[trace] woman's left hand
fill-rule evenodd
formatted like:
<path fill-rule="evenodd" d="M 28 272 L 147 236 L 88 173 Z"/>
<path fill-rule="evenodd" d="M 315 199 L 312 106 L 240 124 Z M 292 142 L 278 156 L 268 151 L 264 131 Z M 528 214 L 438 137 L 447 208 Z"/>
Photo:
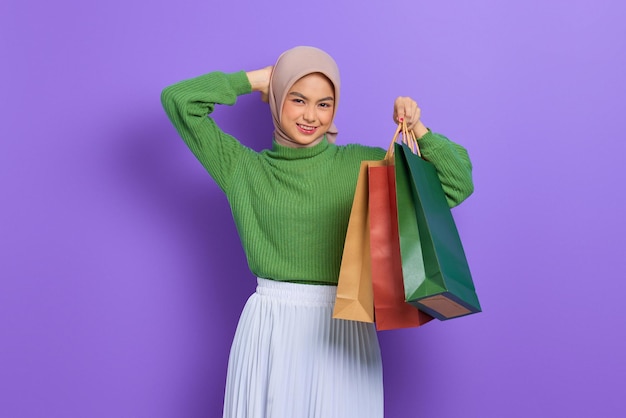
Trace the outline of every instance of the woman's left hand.
<path fill-rule="evenodd" d="M 397 97 L 394 103 L 394 109 L 393 118 L 395 123 L 401 123 L 403 118 L 406 122 L 408 129 L 412 130 L 416 137 L 419 138 L 426 134 L 428 131 L 421 121 L 421 111 L 416 101 L 409 97 Z"/>

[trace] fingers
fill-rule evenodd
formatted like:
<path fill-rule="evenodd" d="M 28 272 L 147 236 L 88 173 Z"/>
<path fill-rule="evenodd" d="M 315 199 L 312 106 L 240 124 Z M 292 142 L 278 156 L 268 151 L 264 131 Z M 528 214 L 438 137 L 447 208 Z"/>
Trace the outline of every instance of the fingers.
<path fill-rule="evenodd" d="M 270 102 L 269 101 L 269 87 L 271 82 L 271 78 L 273 69 L 273 66 L 267 66 L 257 71 L 259 75 L 258 80 L 257 90 L 261 92 L 261 100 L 266 103 Z"/>
<path fill-rule="evenodd" d="M 408 128 L 412 130 L 415 126 L 419 123 L 421 115 L 421 110 L 417 104 L 418 103 L 409 97 L 398 97 L 394 103 L 394 113 L 393 117 L 395 123 L 400 123 L 405 120 Z"/>

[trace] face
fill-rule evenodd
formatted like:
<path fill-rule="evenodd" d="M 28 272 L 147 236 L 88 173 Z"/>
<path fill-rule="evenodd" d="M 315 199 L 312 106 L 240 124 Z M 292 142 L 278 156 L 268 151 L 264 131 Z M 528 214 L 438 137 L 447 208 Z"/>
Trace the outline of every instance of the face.
<path fill-rule="evenodd" d="M 281 126 L 283 130 L 294 142 L 298 146 L 307 147 L 315 144 L 317 139 L 323 136 L 331 126 L 334 114 L 334 90 L 332 85 L 326 77 L 318 72 L 300 78 L 290 89 L 285 99 L 281 114 Z"/>

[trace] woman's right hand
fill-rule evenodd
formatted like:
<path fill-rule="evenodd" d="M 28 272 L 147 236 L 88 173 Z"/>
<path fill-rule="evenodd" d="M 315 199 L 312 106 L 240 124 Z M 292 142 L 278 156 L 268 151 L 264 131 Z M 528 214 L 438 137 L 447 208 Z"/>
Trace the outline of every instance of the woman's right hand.
<path fill-rule="evenodd" d="M 246 72 L 249 81 L 253 91 L 259 91 L 261 94 L 261 100 L 267 103 L 269 99 L 269 85 L 272 72 L 274 66 L 268 66 L 261 69 Z"/>

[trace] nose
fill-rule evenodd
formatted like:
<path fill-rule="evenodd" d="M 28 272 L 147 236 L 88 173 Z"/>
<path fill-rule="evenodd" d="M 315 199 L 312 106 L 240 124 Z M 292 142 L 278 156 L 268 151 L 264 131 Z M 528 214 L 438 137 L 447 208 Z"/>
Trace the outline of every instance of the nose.
<path fill-rule="evenodd" d="M 304 111 L 303 117 L 305 121 L 310 122 L 314 122 L 316 119 L 316 115 L 315 106 L 309 105 L 307 105 Z"/>

